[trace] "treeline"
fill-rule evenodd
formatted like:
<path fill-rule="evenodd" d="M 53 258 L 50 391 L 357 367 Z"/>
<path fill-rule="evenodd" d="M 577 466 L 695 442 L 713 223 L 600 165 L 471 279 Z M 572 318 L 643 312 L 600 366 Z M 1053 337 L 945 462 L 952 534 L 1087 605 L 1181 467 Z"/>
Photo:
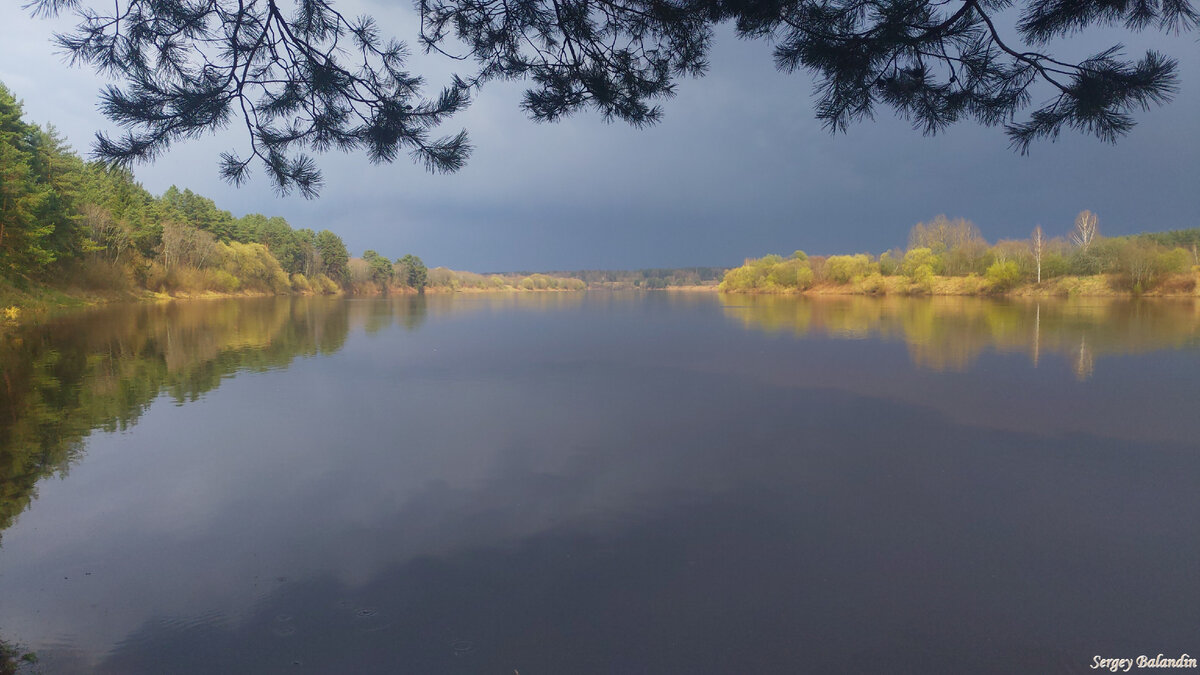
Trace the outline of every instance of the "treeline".
<path fill-rule="evenodd" d="M 715 285 L 722 279 L 727 269 L 723 267 L 690 267 L 686 268 L 651 268 L 632 270 L 585 270 L 550 273 L 582 280 L 590 288 L 627 289 L 633 288 L 652 289 L 662 289 L 671 287 Z"/>
<path fill-rule="evenodd" d="M 418 256 L 408 255 L 391 260 L 370 249 L 360 258 L 351 258 L 341 237 L 328 230 L 296 229 L 283 218 L 254 214 L 236 217 L 206 197 L 173 186 L 157 198 L 136 182 L 129 171 L 86 162 L 74 153 L 54 130 L 23 121 L 21 106 L 9 90 L 0 83 L 0 301 L 19 301 L 39 286 L 106 294 L 145 291 L 172 294 L 227 293 L 288 294 L 378 293 L 398 290 L 422 292 L 427 288 L 451 290 L 576 290 L 584 288 L 583 281 L 544 275 L 481 275 L 438 268 L 429 271 Z"/>
<path fill-rule="evenodd" d="M 0 276 L 19 289 L 33 281 L 100 291 L 129 291 L 137 288 L 163 292 L 242 291 L 281 293 L 296 291 L 326 293 L 337 292 L 348 276 L 348 253 L 340 237 L 327 230 L 293 229 L 283 218 L 252 214 L 237 218 L 200 195 L 173 187 L 157 198 L 140 186 L 128 171 L 84 161 L 70 149 L 52 127 L 44 128 L 22 121 L 22 107 L 9 90 L 0 83 Z"/>
<path fill-rule="evenodd" d="M 837 292 L 876 294 L 979 294 L 1013 292 L 1061 294 L 1105 294 L 1114 292 L 1188 294 L 1196 292 L 1195 266 L 1200 265 L 1200 229 L 1117 237 L 1102 237 L 1095 214 L 1083 210 L 1066 236 L 1049 238 L 1039 225 L 1028 239 L 988 242 L 972 222 L 940 216 L 911 228 L 907 250 L 890 250 L 876 256 L 867 253 L 810 257 L 800 250 L 785 258 L 776 254 L 749 260 L 726 274 L 719 287 L 725 292 L 792 293 L 824 288 Z"/>
<path fill-rule="evenodd" d="M 284 218 L 252 214 L 237 218 L 219 209 L 207 198 L 173 187 L 149 204 L 159 207 L 156 217 L 148 221 L 148 245 L 135 250 L 130 266 L 135 280 L 144 288 L 160 291 L 214 291 L 226 293 L 245 290 L 280 294 L 289 292 L 327 294 L 340 292 L 348 277 L 348 252 L 341 238 L 329 230 L 294 229 Z M 121 231 L 121 214 L 109 211 L 101 214 L 117 229 Z M 110 253 L 107 262 L 119 268 L 122 261 L 118 254 Z M 94 259 L 88 267 L 97 270 Z"/>
<path fill-rule="evenodd" d="M 1200 228 L 1184 229 L 1164 232 L 1139 234 L 1134 237 L 1162 245 L 1171 248 L 1181 248 L 1194 252 L 1200 247 Z"/>
<path fill-rule="evenodd" d="M 418 256 L 408 255 L 392 261 L 373 250 L 367 250 L 361 258 L 352 258 L 349 262 L 349 284 L 353 292 L 362 294 L 415 291 L 419 293 L 429 289 L 452 292 L 469 291 L 583 291 L 587 286 L 582 280 L 553 274 L 529 273 L 503 274 L 482 274 L 439 267 L 430 270 Z"/>

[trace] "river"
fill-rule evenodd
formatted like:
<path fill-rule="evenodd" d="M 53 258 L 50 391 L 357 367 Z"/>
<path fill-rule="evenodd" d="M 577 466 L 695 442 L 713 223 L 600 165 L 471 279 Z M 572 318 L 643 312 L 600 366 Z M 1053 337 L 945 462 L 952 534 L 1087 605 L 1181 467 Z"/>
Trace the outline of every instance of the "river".
<path fill-rule="evenodd" d="M 511 673 L 1088 672 L 1094 657 L 1198 654 L 1200 641 L 1200 301 L 997 301 L 957 298 L 767 298 L 695 293 L 586 292 L 345 299 L 275 298 L 107 307 L 0 334 L 0 638 L 36 652 L 44 673 Z"/>

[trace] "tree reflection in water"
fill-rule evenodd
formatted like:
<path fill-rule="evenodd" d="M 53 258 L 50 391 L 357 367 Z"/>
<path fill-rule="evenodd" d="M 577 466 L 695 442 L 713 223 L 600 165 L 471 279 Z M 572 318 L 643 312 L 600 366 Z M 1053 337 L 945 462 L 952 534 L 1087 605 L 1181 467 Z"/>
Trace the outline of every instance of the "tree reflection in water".
<path fill-rule="evenodd" d="M 938 371 L 966 371 L 984 350 L 1027 353 L 1035 368 L 1045 353 L 1058 354 L 1068 360 L 1080 381 L 1092 377 L 1097 357 L 1197 346 L 1200 333 L 1200 301 L 1180 300 L 1135 301 L 1100 299 L 1075 300 L 1055 299 L 1001 301 L 960 297 L 910 298 L 829 297 L 721 296 L 726 315 L 753 330 L 854 339 L 870 337 L 905 341 L 913 364 Z"/>

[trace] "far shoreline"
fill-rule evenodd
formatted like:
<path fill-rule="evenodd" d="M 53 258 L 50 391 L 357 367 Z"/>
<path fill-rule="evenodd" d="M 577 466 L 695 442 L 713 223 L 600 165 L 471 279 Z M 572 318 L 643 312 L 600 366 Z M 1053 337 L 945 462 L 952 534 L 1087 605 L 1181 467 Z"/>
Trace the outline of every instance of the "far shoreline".
<path fill-rule="evenodd" d="M 892 280 L 882 289 L 866 289 L 859 283 L 842 284 L 823 282 L 803 290 L 748 290 L 724 291 L 715 284 L 669 286 L 662 288 L 596 286 L 583 289 L 552 288 L 532 289 L 509 287 L 495 289 L 467 287 L 462 288 L 430 287 L 423 292 L 426 296 L 484 295 L 566 294 L 584 292 L 653 292 L 713 294 L 729 296 L 793 298 L 846 297 L 900 298 L 969 297 L 997 300 L 1010 299 L 1052 299 L 1099 298 L 1129 300 L 1172 299 L 1200 299 L 1200 283 L 1191 291 L 1171 291 L 1171 285 L 1141 293 L 1114 288 L 1105 274 L 1091 277 L 1063 277 L 1002 291 L 989 290 L 982 279 L 970 277 L 935 277 L 930 290 L 913 289 L 901 276 L 887 277 Z M 403 286 L 386 290 L 340 292 L 324 294 L 309 292 L 274 293 L 259 291 L 218 292 L 214 291 L 169 293 L 148 291 L 141 292 L 109 293 L 41 286 L 34 288 L 23 298 L 6 298 L 7 302 L 0 302 L 0 328 L 41 321 L 75 311 L 126 303 L 156 303 L 277 297 L 321 297 L 362 298 L 411 297 L 421 295 L 418 291 Z"/>
<path fill-rule="evenodd" d="M 1061 299 L 1082 298 L 1146 299 L 1159 298 L 1200 298 L 1200 273 L 1178 275 L 1177 284 L 1165 283 L 1159 287 L 1139 293 L 1114 287 L 1111 275 L 1063 276 L 1038 283 L 1022 285 L 1007 290 L 997 290 L 981 277 L 955 277 L 935 276 L 927 289 L 910 284 L 905 277 L 899 275 L 883 277 L 884 283 L 880 286 L 867 287 L 862 279 L 843 284 L 822 282 L 805 289 L 761 290 L 756 289 L 722 290 L 721 294 L 753 296 L 803 297 L 835 296 L 900 297 L 916 298 L 929 297 L 975 297 L 996 299 L 1015 298 L 1056 298 Z"/>

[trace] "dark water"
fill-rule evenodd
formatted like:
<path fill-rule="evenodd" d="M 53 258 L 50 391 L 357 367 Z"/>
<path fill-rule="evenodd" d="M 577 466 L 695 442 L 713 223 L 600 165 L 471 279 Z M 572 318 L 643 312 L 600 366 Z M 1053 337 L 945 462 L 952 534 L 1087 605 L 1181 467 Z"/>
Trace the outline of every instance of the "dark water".
<path fill-rule="evenodd" d="M 0 336 L 0 637 L 38 652 L 44 673 L 497 673 L 1092 672 L 1093 658 L 1200 652 L 1200 303 L 1000 302 L 943 299 L 722 299 L 714 295 L 594 293 L 344 300 L 274 299 L 111 308 Z"/>

